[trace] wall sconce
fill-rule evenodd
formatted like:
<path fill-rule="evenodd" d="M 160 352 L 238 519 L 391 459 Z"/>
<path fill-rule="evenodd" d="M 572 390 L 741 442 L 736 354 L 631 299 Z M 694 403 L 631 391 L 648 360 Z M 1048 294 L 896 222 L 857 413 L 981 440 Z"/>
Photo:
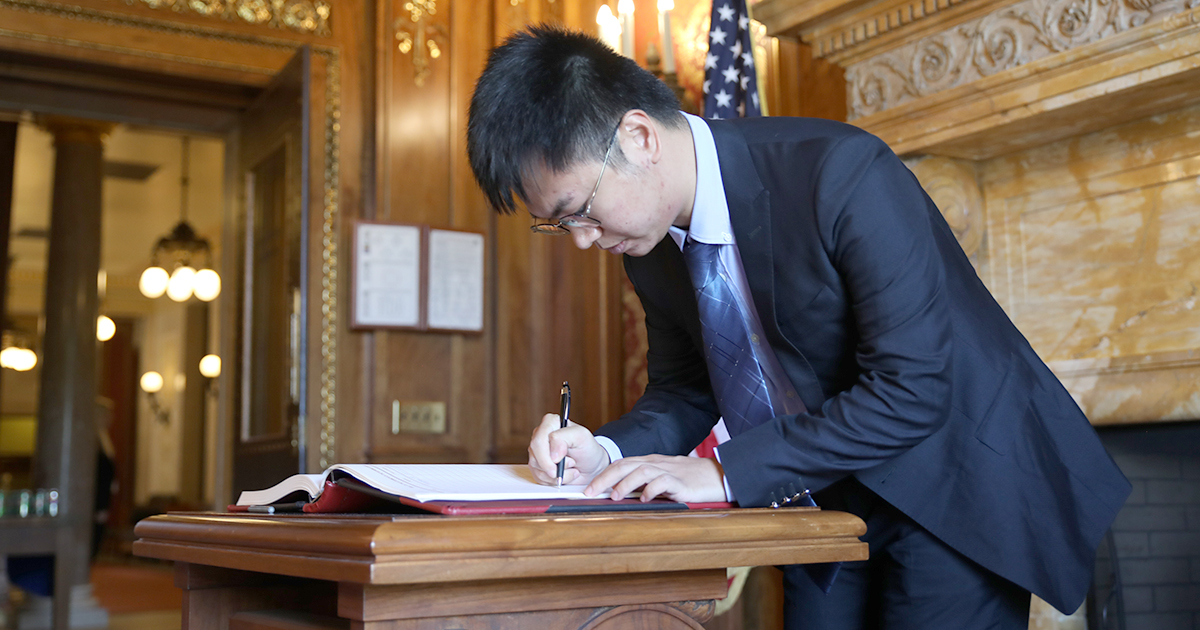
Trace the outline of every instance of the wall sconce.
<path fill-rule="evenodd" d="M 97 339 L 102 342 L 110 340 L 114 336 L 116 329 L 114 321 L 106 315 L 100 315 L 97 320 Z"/>
<path fill-rule="evenodd" d="M 216 378 L 221 374 L 221 358 L 213 353 L 203 356 L 199 363 L 199 370 L 202 376 L 206 377 L 206 387 L 209 393 L 215 396 L 217 392 Z"/>
<path fill-rule="evenodd" d="M 141 389 L 148 394 L 148 398 L 151 409 L 157 419 L 160 423 L 165 425 L 169 423 L 170 418 L 169 411 L 161 407 L 157 399 L 156 394 L 163 388 L 163 378 L 158 372 L 152 371 L 148 371 L 141 376 L 140 383 Z"/>

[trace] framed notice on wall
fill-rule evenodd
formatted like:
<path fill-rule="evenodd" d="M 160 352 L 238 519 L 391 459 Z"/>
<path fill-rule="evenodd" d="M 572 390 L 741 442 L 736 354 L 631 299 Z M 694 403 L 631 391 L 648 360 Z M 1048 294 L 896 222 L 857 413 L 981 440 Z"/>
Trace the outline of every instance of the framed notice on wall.
<path fill-rule="evenodd" d="M 353 285 L 351 328 L 423 328 L 424 268 L 424 228 L 415 225 L 361 221 L 355 224 L 353 239 Z"/>
<path fill-rule="evenodd" d="M 484 283 L 485 239 L 482 233 L 444 229 L 432 229 L 428 231 L 427 248 L 427 278 L 426 325 L 429 329 L 459 332 L 479 332 L 483 330 L 484 308 Z"/>

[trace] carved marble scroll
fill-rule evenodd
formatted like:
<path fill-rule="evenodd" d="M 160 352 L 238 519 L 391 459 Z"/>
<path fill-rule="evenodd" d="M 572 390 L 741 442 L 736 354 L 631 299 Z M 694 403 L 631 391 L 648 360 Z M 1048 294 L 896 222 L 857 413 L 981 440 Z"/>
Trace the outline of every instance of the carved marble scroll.
<path fill-rule="evenodd" d="M 846 67 L 848 118 L 853 119 L 886 110 L 902 103 L 1004 71 L 1056 53 L 1084 45 L 1123 31 L 1200 6 L 1200 0 L 1025 0 L 982 17 Z"/>
<path fill-rule="evenodd" d="M 986 225 L 983 196 L 976 178 L 975 168 L 970 162 L 941 157 L 925 157 L 906 161 L 906 164 L 917 178 L 943 215 L 966 254 L 974 261 L 982 243 Z"/>

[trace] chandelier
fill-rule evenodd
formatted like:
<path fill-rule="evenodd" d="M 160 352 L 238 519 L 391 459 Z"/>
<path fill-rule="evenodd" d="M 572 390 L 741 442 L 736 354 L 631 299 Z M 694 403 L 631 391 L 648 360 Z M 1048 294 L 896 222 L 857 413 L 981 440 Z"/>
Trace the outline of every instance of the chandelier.
<path fill-rule="evenodd" d="M 212 255 L 209 240 L 199 236 L 187 221 L 190 147 L 190 138 L 185 135 L 182 139 L 181 194 L 181 219 L 171 232 L 158 240 L 152 252 L 151 265 L 140 274 L 139 289 L 144 296 L 154 299 L 164 295 L 177 302 L 185 302 L 193 296 L 203 301 L 211 301 L 219 295 L 221 286 L 219 275 L 212 268 Z"/>
<path fill-rule="evenodd" d="M 37 354 L 30 348 L 34 345 L 19 331 L 9 329 L 0 334 L 0 367 L 22 372 L 27 371 L 35 367 L 38 361 Z"/>

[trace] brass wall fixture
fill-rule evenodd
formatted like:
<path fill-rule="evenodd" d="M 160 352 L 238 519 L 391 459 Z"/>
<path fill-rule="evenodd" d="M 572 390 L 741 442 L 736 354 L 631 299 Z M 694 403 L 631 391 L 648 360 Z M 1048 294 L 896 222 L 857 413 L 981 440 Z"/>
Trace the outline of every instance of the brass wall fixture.
<path fill-rule="evenodd" d="M 436 0 L 410 0 L 404 4 L 404 10 L 408 12 L 407 19 L 404 15 L 395 21 L 395 36 L 398 51 L 403 54 L 413 54 L 414 81 L 417 86 L 423 86 L 430 71 L 429 67 L 431 60 L 441 57 L 441 45 L 445 45 L 447 40 L 446 32 L 440 25 L 428 23 L 427 17 L 436 15 Z"/>

